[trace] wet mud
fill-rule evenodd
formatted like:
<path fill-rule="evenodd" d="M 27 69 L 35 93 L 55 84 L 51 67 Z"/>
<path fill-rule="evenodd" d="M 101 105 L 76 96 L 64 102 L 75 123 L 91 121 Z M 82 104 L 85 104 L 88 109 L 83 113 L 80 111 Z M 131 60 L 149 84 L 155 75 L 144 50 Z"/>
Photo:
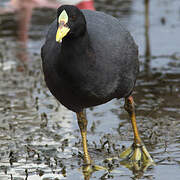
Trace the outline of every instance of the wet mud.
<path fill-rule="evenodd" d="M 140 63 L 140 71 L 135 90 L 133 94 L 136 105 L 136 113 L 138 126 L 140 134 L 148 150 L 154 159 L 156 166 L 151 166 L 145 171 L 137 171 L 129 169 L 122 165 L 118 159 L 110 161 L 105 161 L 105 159 L 117 156 L 122 149 L 131 145 L 133 141 L 133 132 L 127 112 L 123 108 L 124 100 L 113 100 L 106 104 L 88 109 L 87 111 L 88 121 L 88 145 L 90 154 L 95 164 L 106 167 L 109 171 L 102 170 L 92 173 L 90 178 L 82 174 L 82 168 L 83 164 L 81 138 L 75 114 L 65 108 L 56 101 L 47 88 L 44 82 L 41 65 L 40 48 L 43 43 L 48 26 L 56 16 L 56 11 L 48 9 L 38 9 L 34 10 L 29 31 L 28 33 L 29 37 L 27 48 L 22 49 L 21 45 L 17 41 L 18 30 L 16 17 L 13 13 L 9 13 L 0 15 L 0 179 L 3 180 L 9 179 L 14 180 L 52 180 L 65 179 L 72 180 L 89 179 L 93 180 L 100 179 L 148 179 L 167 180 L 171 179 L 176 180 L 180 180 L 180 53 L 179 49 L 180 45 L 180 2 L 177 0 L 172 1 L 168 0 L 154 0 L 150 1 L 149 7 L 144 6 L 146 1 L 121 1 L 96 0 L 95 3 L 97 9 L 113 15 L 119 18 L 125 26 L 129 29 L 139 47 Z M 6 1 L 1 1 L 1 5 Z"/>

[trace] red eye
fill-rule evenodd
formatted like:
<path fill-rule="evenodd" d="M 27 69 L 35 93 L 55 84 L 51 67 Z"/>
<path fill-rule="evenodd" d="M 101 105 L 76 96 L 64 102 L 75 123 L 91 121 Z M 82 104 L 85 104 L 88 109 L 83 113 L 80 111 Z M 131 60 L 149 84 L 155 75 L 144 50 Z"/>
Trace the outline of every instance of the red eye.
<path fill-rule="evenodd" d="M 71 18 L 74 22 L 76 20 L 76 16 L 72 16 Z"/>

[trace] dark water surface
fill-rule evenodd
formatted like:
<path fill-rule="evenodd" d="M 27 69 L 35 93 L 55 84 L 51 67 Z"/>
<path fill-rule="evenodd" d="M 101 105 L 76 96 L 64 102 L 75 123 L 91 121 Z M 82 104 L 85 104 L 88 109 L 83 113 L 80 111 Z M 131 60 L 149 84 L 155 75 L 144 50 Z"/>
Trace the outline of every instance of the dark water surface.
<path fill-rule="evenodd" d="M 12 179 L 15 180 L 29 180 L 70 179 L 77 180 L 84 179 L 82 172 L 80 168 L 83 162 L 81 157 L 82 149 L 80 143 L 81 139 L 76 119 L 75 114 L 67 110 L 54 99 L 46 87 L 43 78 L 41 69 L 40 48 L 44 40 L 45 33 L 49 23 L 53 20 L 56 15 L 55 11 L 44 9 L 38 9 L 33 12 L 31 26 L 29 32 L 28 49 L 20 49 L 16 39 L 17 29 L 16 17 L 12 14 L 0 15 L 0 180 Z M 148 168 L 146 172 L 133 172 L 117 163 L 111 164 L 113 170 L 110 172 L 102 171 L 94 172 L 90 179 L 120 179 L 124 180 L 129 179 L 135 179 L 180 180 L 180 51 L 180 0 L 151 0 L 150 7 L 150 25 L 149 30 L 145 29 L 145 8 L 143 0 L 115 0 L 97 0 L 95 4 L 97 9 L 101 10 L 118 17 L 129 30 L 135 39 L 139 47 L 140 55 L 141 70 L 134 93 L 134 96 L 136 104 L 138 125 L 141 136 L 156 163 L 156 166 Z M 132 129 L 129 120 L 128 115 L 123 108 L 124 100 L 114 100 L 106 104 L 88 110 L 88 141 L 90 153 L 95 164 L 104 165 L 103 160 L 116 154 L 118 149 L 121 149 L 123 145 L 127 146 L 131 145 L 133 138 Z M 102 150 L 102 144 L 108 140 L 108 144 Z"/>

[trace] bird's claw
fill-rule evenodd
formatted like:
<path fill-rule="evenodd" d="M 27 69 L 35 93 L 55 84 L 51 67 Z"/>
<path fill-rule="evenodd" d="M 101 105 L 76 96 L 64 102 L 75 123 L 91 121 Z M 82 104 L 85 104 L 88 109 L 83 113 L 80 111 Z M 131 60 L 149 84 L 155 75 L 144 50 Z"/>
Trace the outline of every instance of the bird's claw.
<path fill-rule="evenodd" d="M 148 167 L 155 164 L 149 153 L 146 148 L 145 145 L 138 144 L 134 144 L 120 154 L 119 157 L 123 159 L 122 163 L 120 163 L 130 168 L 134 167 L 137 170 L 141 170 L 145 171 Z"/>
<path fill-rule="evenodd" d="M 81 169 L 83 174 L 85 178 L 85 179 L 89 179 L 91 177 L 92 173 L 96 171 L 100 171 L 103 170 L 108 171 L 107 168 L 103 167 L 104 166 L 92 165 L 83 165 L 83 167 Z"/>
<path fill-rule="evenodd" d="M 102 166 L 94 165 L 84 165 L 82 168 L 83 172 L 88 173 L 89 173 L 102 170 L 106 170 L 108 169 Z"/>

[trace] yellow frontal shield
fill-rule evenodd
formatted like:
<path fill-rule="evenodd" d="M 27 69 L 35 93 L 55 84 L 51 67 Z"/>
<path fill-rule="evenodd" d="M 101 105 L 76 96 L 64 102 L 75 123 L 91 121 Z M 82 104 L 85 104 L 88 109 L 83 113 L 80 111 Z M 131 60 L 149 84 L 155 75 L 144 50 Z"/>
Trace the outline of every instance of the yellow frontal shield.
<path fill-rule="evenodd" d="M 68 20 L 68 16 L 65 10 L 63 10 L 58 19 L 59 26 L 56 34 L 56 41 L 60 43 L 62 42 L 62 40 L 67 34 L 70 30 L 70 29 L 67 25 Z"/>

